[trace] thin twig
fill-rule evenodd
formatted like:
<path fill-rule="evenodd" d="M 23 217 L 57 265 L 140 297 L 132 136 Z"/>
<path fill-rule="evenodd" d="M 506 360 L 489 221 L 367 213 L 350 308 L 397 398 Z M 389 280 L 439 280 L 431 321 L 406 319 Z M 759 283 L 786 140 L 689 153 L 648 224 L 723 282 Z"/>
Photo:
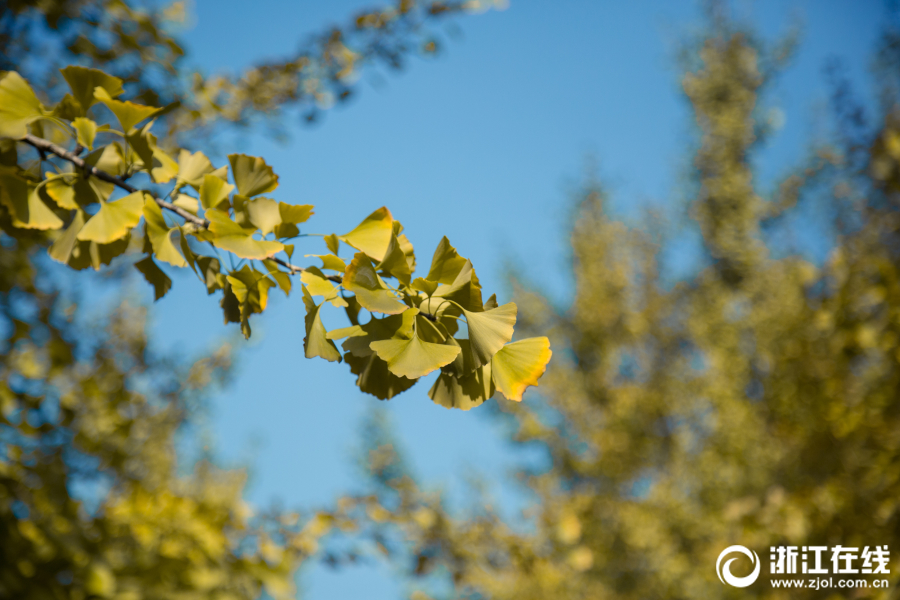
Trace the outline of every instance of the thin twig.
<path fill-rule="evenodd" d="M 122 179 L 88 164 L 77 155 L 56 144 L 27 133 L 23 141 L 36 148 L 42 155 L 46 152 L 57 156 L 71 163 L 87 174 L 112 184 L 130 193 L 143 192 L 149 195 L 162 208 L 170 211 L 182 217 L 187 222 L 204 229 L 208 229 L 210 224 L 208 220 L 197 216 L 174 204 L 156 196 L 152 192 L 134 187 Z M 290 274 L 302 273 L 305 269 L 293 265 L 277 257 L 271 257 L 272 261 L 287 269 Z M 326 279 L 341 284 L 343 280 L 340 275 L 327 275 Z"/>

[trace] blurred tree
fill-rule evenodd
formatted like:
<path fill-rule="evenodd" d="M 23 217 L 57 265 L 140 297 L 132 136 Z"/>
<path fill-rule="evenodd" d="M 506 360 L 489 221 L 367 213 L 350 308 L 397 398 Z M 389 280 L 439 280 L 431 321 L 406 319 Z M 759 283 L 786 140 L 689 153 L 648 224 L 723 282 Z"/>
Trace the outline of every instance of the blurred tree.
<path fill-rule="evenodd" d="M 900 160 L 900 107 L 895 90 L 886 89 L 883 125 L 866 131 L 863 161 L 851 160 L 861 136 L 838 136 L 838 144 L 820 147 L 767 198 L 754 180 L 753 151 L 767 132 L 766 112 L 760 109 L 759 95 L 785 58 L 790 44 L 770 51 L 749 33 L 718 17 L 711 33 L 690 53 L 683 86 L 699 127 L 692 198 L 685 206 L 701 230 L 707 257 L 692 276 L 673 281 L 662 261 L 679 228 L 652 217 L 644 228 L 631 228 L 610 218 L 603 187 L 592 181 L 581 194 L 572 235 L 575 296 L 571 306 L 559 310 L 537 292 L 519 287 L 520 329 L 548 335 L 558 349 L 536 402 L 495 405 L 515 442 L 546 452 L 547 468 L 522 471 L 521 478 L 533 502 L 524 524 L 511 525 L 483 498 L 469 517 L 448 509 L 438 495 L 425 493 L 395 462 L 396 451 L 383 435 L 374 437 L 368 457 L 378 494 L 356 500 L 360 518 L 410 577 L 416 599 L 435 597 L 483 599 L 838 597 L 846 590 L 777 590 L 764 580 L 742 590 L 718 582 L 715 566 L 718 554 L 735 543 L 757 550 L 766 565 L 770 545 L 889 546 L 892 553 L 890 575 L 854 575 L 890 580 L 890 590 L 854 589 L 850 597 L 896 598 L 900 576 Z M 790 241 L 802 232 L 833 241 L 826 261 L 804 260 Z M 899 65 L 895 32 L 880 53 L 883 81 L 895 85 Z M 810 205 L 831 223 L 823 230 L 796 216 Z M 838 115 L 854 113 L 845 94 L 838 94 Z"/>

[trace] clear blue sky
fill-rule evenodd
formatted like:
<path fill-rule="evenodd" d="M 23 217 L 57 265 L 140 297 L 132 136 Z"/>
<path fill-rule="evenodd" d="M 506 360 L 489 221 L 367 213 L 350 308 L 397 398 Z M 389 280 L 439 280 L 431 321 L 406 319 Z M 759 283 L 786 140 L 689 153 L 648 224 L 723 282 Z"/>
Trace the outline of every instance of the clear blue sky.
<path fill-rule="evenodd" d="M 692 123 L 680 93 L 675 53 L 677 41 L 700 24 L 700 2 L 663 1 L 513 0 L 508 10 L 457 19 L 463 38 L 449 41 L 437 60 L 412 60 L 403 74 L 385 74 L 386 85 L 374 87 L 363 80 L 356 100 L 331 112 L 314 128 L 297 125 L 287 146 L 255 133 L 232 151 L 263 155 L 281 176 L 277 200 L 317 205 L 310 229 L 324 233 L 347 231 L 372 210 L 386 204 L 404 225 L 425 266 L 443 234 L 473 261 L 487 292 L 497 291 L 501 302 L 511 299 L 501 276 L 507 260 L 545 283 L 551 296 L 564 303 L 572 288 L 566 272 L 566 230 L 571 203 L 566 191 L 579 179 L 587 154 L 595 156 L 618 209 L 625 212 L 646 202 L 666 203 L 678 197 L 678 182 L 691 157 L 685 153 Z M 474 471 L 500 481 L 520 457 L 504 440 L 498 427 L 478 412 L 448 412 L 426 398 L 431 378 L 386 404 L 357 392 L 347 366 L 303 359 L 303 308 L 299 297 L 276 296 L 265 316 L 254 320 L 254 339 L 240 353 L 235 384 L 213 401 L 212 425 L 221 457 L 234 463 L 253 461 L 248 498 L 253 502 L 311 509 L 359 486 L 352 458 L 362 417 L 372 407 L 389 412 L 413 466 L 425 483 L 461 494 L 465 475 Z M 805 28 L 800 51 L 767 100 L 786 114 L 785 125 L 760 162 L 765 181 L 785 173 L 801 155 L 825 112 L 827 93 L 822 67 L 831 55 L 843 59 L 859 92 L 871 94 L 869 63 L 883 13 L 881 1 L 776 1 L 733 1 L 735 13 L 752 20 L 770 40 L 799 17 Z M 347 18 L 373 1 L 195 0 L 193 24 L 184 32 L 191 63 L 208 72 L 237 69 L 291 52 L 306 35 Z M 189 353 L 235 333 L 222 325 L 218 305 L 189 277 L 179 277 L 172 292 L 153 309 L 153 332 L 161 347 Z M 397 598 L 402 590 L 383 569 L 357 569 L 335 574 L 316 568 L 301 578 L 306 598 Z M 320 253 L 319 241 L 311 240 L 298 253 Z M 512 506 L 509 488 L 500 498 Z"/>

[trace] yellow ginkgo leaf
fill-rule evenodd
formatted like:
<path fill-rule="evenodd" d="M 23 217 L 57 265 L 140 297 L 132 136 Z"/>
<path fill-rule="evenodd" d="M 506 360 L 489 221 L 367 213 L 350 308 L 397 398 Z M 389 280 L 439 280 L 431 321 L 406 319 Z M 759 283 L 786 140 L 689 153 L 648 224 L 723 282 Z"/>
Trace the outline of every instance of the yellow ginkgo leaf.
<path fill-rule="evenodd" d="M 145 192 L 137 191 L 119 200 L 112 202 L 101 201 L 99 211 L 90 218 L 78 234 L 77 239 L 83 241 L 91 241 L 101 244 L 106 244 L 122 238 L 134 227 L 139 223 L 142 214 Z"/>
<path fill-rule="evenodd" d="M 517 341 L 506 345 L 494 355 L 491 361 L 492 378 L 497 388 L 508 400 L 521 401 L 523 393 L 528 386 L 538 386 L 538 380 L 543 374 L 552 355 L 549 339 L 545 337 L 538 337 Z"/>

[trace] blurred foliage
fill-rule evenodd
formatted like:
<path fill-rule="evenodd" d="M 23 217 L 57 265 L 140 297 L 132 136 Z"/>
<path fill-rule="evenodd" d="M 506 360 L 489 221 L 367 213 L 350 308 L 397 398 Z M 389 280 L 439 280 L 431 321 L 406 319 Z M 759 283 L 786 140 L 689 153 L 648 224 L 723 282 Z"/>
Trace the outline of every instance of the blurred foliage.
<path fill-rule="evenodd" d="M 412 599 L 442 598 L 503 599 L 841 597 L 844 590 L 776 590 L 764 580 L 741 590 L 720 583 L 715 568 L 718 553 L 736 543 L 757 550 L 766 563 L 770 546 L 819 544 L 860 547 L 888 544 L 892 552 L 891 571 L 888 577 L 891 589 L 855 589 L 850 597 L 896 598 L 900 576 L 900 148 L 900 108 L 894 95 L 880 126 L 868 129 L 863 164 L 850 159 L 859 137 L 819 147 L 769 195 L 754 178 L 754 156 L 766 131 L 759 96 L 786 56 L 721 18 L 694 52 L 683 85 L 698 127 L 691 198 L 682 207 L 698 224 L 707 256 L 691 275 L 674 281 L 667 271 L 666 250 L 682 239 L 678 223 L 651 214 L 642 227 L 630 227 L 610 217 L 607 194 L 594 180 L 580 193 L 571 239 L 575 295 L 570 307 L 558 308 L 533 289 L 519 286 L 520 329 L 549 336 L 557 350 L 537 397 L 520 404 L 493 405 L 513 442 L 544 453 L 550 463 L 519 473 L 529 505 L 522 523 L 504 518 L 489 497 L 477 497 L 471 514 L 450 509 L 441 495 L 424 491 L 398 461 L 402 457 L 387 435 L 374 436 L 367 458 L 377 493 L 356 499 L 354 508 L 368 535 L 408 575 Z M 805 260 L 792 242 L 804 233 L 833 241 L 825 261 Z M 884 82 L 900 74 L 900 60 L 882 64 Z M 820 230 L 806 216 L 810 207 L 829 224 Z"/>

